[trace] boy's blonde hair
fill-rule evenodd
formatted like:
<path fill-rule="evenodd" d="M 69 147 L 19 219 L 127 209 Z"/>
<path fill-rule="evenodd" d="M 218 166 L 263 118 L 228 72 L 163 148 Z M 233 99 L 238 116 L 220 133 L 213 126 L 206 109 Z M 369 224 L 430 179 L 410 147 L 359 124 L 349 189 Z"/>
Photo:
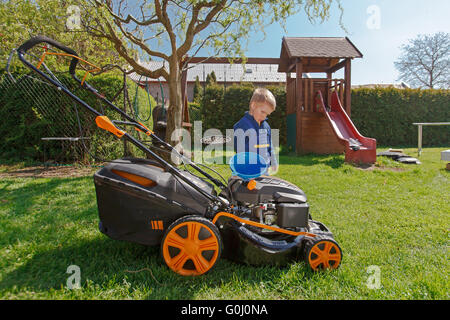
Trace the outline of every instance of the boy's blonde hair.
<path fill-rule="evenodd" d="M 276 107 L 276 101 L 274 96 L 268 89 L 264 88 L 258 88 L 254 90 L 252 97 L 250 101 L 250 106 L 254 103 L 265 103 L 269 104 L 272 108 L 274 111 Z"/>

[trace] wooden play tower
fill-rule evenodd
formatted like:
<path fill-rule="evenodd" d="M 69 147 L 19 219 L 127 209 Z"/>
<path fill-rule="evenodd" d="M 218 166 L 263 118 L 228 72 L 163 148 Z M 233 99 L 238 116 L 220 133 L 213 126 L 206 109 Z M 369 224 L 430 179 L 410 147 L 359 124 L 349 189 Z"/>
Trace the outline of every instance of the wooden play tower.
<path fill-rule="evenodd" d="M 361 58 L 362 54 L 347 37 L 337 38 L 283 37 L 278 72 L 286 72 L 287 78 L 286 88 L 287 92 L 287 127 L 288 147 L 293 151 L 300 154 L 307 153 L 325 154 L 342 153 L 345 147 L 339 140 L 326 116 L 316 108 L 315 100 L 318 90 L 322 93 L 325 104 L 330 104 L 332 92 L 336 91 L 343 108 L 350 118 L 351 112 L 351 61 L 355 58 Z M 333 74 L 344 67 L 344 79 L 333 78 Z M 304 77 L 305 73 L 310 74 L 321 73 L 324 77 Z"/>
<path fill-rule="evenodd" d="M 330 154 L 345 153 L 345 161 L 356 163 L 374 163 L 376 159 L 376 140 L 362 136 L 351 121 L 351 61 L 355 58 L 362 58 L 362 54 L 347 37 L 283 37 L 280 58 L 247 58 L 245 62 L 249 64 L 278 64 L 278 72 L 286 73 L 286 97 L 287 145 L 290 150 L 299 154 L 311 153 L 320 154 Z M 219 57 L 194 57 L 188 59 L 190 63 L 228 63 L 232 60 L 236 63 L 243 63 L 243 59 Z M 183 74 L 183 94 L 185 122 L 189 122 L 187 103 L 186 82 L 187 70 Z M 333 78 L 334 73 L 344 68 L 343 78 Z M 310 74 L 319 74 L 323 77 L 310 77 Z"/>

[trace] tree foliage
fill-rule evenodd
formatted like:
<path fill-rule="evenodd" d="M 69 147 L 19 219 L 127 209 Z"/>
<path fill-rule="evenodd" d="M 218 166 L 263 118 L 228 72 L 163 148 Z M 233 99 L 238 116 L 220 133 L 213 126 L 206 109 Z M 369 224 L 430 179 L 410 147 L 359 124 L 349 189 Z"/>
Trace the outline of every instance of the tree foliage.
<path fill-rule="evenodd" d="M 284 23 L 287 17 L 302 10 L 311 21 L 322 21 L 328 18 L 333 3 L 340 5 L 339 0 L 272 0 L 268 1 L 258 0 L 166 0 L 140 1 L 137 5 L 136 1 L 89 0 L 79 2 L 87 11 L 95 9 L 95 15 L 85 15 L 84 26 L 93 36 L 109 40 L 120 56 L 124 58 L 130 66 L 130 71 L 151 78 L 163 77 L 169 83 L 169 100 L 168 119 L 166 139 L 173 144 L 177 144 L 180 137 L 172 137 L 172 132 L 181 127 L 182 118 L 181 73 L 187 67 L 191 57 L 196 56 L 201 49 L 209 48 L 209 56 L 222 55 L 233 57 L 243 57 L 248 39 L 252 33 L 264 32 L 265 27 L 275 22 Z M 154 59 L 165 60 L 169 64 L 153 70 L 139 62 Z M 134 55 L 135 50 L 139 51 L 140 59 Z"/>
<path fill-rule="evenodd" d="M 214 71 L 213 71 L 207 75 L 206 80 L 206 85 L 211 85 L 217 83 L 217 78 Z"/>
<path fill-rule="evenodd" d="M 193 57 L 203 48 L 209 48 L 210 56 L 221 55 L 243 57 L 250 34 L 264 32 L 264 28 L 277 21 L 284 26 L 285 19 L 303 9 L 309 21 L 323 21 L 328 18 L 334 1 L 341 8 L 339 0 L 255 0 L 152 0 L 143 0 L 138 2 L 127 0 L 114 1 L 108 0 L 93 0 L 83 1 L 79 0 L 79 4 L 87 13 L 94 7 L 97 14 L 89 15 L 84 15 L 84 26 L 94 35 L 105 38 L 113 42 L 118 51 L 138 73 L 145 73 L 154 78 L 162 76 L 168 81 L 169 75 L 163 67 L 153 72 L 144 68 L 131 53 L 130 48 L 140 50 L 141 60 L 162 59 L 170 63 L 175 57 L 180 63 L 186 56 Z M 184 66 L 190 61 L 186 60 Z"/>
<path fill-rule="evenodd" d="M 400 74 L 399 79 L 402 80 L 415 87 L 436 88 L 450 88 L 450 33 L 439 32 L 431 35 L 420 35 L 413 39 L 409 40 L 409 42 L 401 47 L 402 53 L 395 65 Z"/>
<path fill-rule="evenodd" d="M 81 21 L 84 15 L 95 15 L 94 11 L 82 11 L 76 0 L 36 0 L 32 1 L 14 0 L 0 1 L 0 35 L 2 40 L 0 43 L 0 65 L 3 69 L 6 63 L 6 60 L 11 50 L 18 47 L 27 40 L 38 35 L 44 35 L 57 41 L 64 45 L 73 49 L 81 56 L 88 59 L 95 64 L 103 67 L 109 65 L 119 65 L 123 66 L 124 61 L 113 48 L 110 42 L 103 39 L 93 37 L 82 28 Z"/>
<path fill-rule="evenodd" d="M 114 64 L 124 67 L 126 62 L 127 73 L 135 72 L 140 75 L 156 79 L 162 77 L 169 83 L 169 104 L 166 140 L 176 145 L 181 137 L 172 137 L 172 132 L 181 127 L 183 103 L 181 89 L 182 72 L 187 68 L 190 58 L 195 56 L 204 48 L 210 56 L 244 57 L 249 38 L 257 34 L 263 34 L 266 27 L 276 22 L 283 26 L 289 16 L 302 11 L 311 22 L 327 20 L 334 3 L 342 10 L 339 0 L 140 0 L 36 0 L 30 1 L 11 0 L 0 2 L 0 14 L 3 40 L 0 53 L 4 59 L 10 49 L 22 43 L 24 34 L 28 37 L 41 34 L 54 38 L 65 45 L 73 48 L 82 56 L 102 67 Z M 168 62 L 158 69 L 153 70 L 140 61 L 158 59 Z M 69 28 L 67 22 L 76 14 L 76 28 Z M 69 6 L 75 6 L 76 12 L 70 11 Z"/>
<path fill-rule="evenodd" d="M 193 90 L 193 96 L 194 102 L 199 102 L 203 94 L 201 84 L 198 76 L 196 76 L 195 81 L 194 87 Z"/>

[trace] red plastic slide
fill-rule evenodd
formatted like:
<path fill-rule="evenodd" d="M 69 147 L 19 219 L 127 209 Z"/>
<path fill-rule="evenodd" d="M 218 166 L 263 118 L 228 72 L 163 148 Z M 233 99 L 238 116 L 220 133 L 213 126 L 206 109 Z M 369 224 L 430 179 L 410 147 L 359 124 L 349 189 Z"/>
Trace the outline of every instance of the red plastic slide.
<path fill-rule="evenodd" d="M 343 108 L 336 91 L 333 92 L 331 96 L 331 104 L 328 106 L 325 105 L 321 92 L 319 91 L 316 96 L 316 106 L 320 112 L 324 113 L 333 129 L 334 132 L 340 143 L 345 146 L 345 162 L 370 164 L 376 162 L 376 140 L 372 138 L 366 138 L 360 134 Z"/>

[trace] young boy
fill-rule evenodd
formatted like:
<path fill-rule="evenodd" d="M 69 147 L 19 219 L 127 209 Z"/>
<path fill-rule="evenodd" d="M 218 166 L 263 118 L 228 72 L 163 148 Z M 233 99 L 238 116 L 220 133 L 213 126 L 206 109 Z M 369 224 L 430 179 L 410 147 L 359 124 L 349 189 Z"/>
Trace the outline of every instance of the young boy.
<path fill-rule="evenodd" d="M 263 157 L 270 166 L 272 172 L 276 172 L 278 166 L 276 160 L 275 153 L 272 148 L 271 129 L 267 121 L 267 117 L 276 109 L 276 102 L 275 98 L 271 92 L 264 88 L 258 88 L 254 91 L 250 102 L 249 109 L 239 121 L 234 126 L 234 148 L 236 153 L 247 152 L 252 152 L 257 153 Z"/>

